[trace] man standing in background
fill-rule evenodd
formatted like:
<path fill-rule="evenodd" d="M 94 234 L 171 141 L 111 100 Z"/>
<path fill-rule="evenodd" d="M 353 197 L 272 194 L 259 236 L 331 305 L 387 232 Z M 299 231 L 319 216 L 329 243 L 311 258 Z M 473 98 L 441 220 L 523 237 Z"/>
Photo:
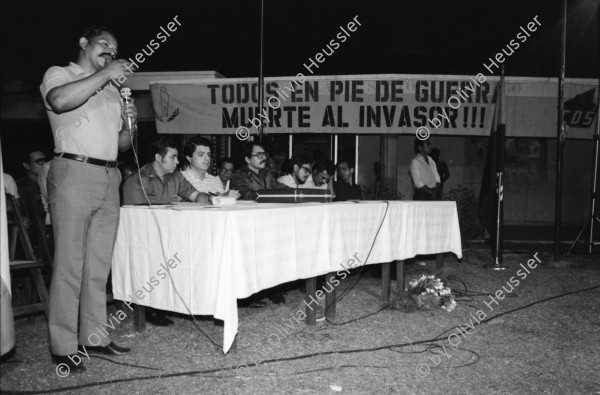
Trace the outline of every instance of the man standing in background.
<path fill-rule="evenodd" d="M 428 139 L 424 140 L 415 137 L 414 148 L 416 155 L 411 162 L 410 167 L 410 173 L 414 186 L 414 191 L 413 200 L 435 200 L 439 199 L 439 193 L 441 184 L 439 175 L 434 161 L 429 155 L 432 149 L 432 144 Z"/>

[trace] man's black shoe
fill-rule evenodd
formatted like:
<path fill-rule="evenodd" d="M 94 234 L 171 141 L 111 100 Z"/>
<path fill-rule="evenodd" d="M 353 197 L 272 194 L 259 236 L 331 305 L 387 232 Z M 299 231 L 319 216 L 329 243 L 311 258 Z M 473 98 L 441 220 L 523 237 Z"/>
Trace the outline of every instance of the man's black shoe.
<path fill-rule="evenodd" d="M 99 353 L 107 355 L 123 355 L 131 351 L 131 348 L 127 347 L 117 346 L 114 342 L 110 342 L 107 346 L 86 346 L 84 351 L 83 346 L 79 345 L 79 349 L 83 354 L 86 351 L 90 351 L 95 353 Z"/>
<path fill-rule="evenodd" d="M 269 298 L 274 304 L 284 304 L 286 303 L 285 298 L 282 292 L 278 292 L 270 295 Z"/>
<path fill-rule="evenodd" d="M 83 364 L 83 360 L 80 355 L 76 354 L 62 356 L 51 354 L 52 360 L 57 366 L 56 370 L 58 375 L 61 377 L 65 377 L 72 373 L 80 373 L 85 371 L 86 369 Z"/>
<path fill-rule="evenodd" d="M 165 326 L 163 327 L 169 326 L 174 324 L 174 322 L 168 318 L 163 314 L 159 313 L 154 313 L 151 311 L 146 313 L 146 322 L 156 326 Z"/>
<path fill-rule="evenodd" d="M 238 302 L 238 307 L 245 308 L 262 308 L 266 307 L 267 303 L 261 300 L 256 301 L 252 301 L 247 299 L 239 301 Z"/>

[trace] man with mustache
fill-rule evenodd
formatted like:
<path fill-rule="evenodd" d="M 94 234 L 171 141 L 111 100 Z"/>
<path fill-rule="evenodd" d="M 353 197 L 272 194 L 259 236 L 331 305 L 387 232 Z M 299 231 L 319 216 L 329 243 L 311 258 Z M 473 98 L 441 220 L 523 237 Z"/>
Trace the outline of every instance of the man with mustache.
<path fill-rule="evenodd" d="M 254 142 L 247 142 L 244 148 L 243 153 L 247 166 L 237 171 L 231 178 L 231 188 L 238 191 L 242 200 L 255 200 L 257 196 L 256 191 L 263 189 L 288 189 L 288 187 L 278 182 L 269 171 L 265 169 L 268 156 L 262 146 Z M 275 290 L 268 296 L 275 304 L 285 303 L 285 299 L 282 292 Z M 256 301 L 252 298 L 241 303 L 243 307 L 265 307 L 264 301 Z"/>
<path fill-rule="evenodd" d="M 56 249 L 50 289 L 49 318 L 50 350 L 54 361 L 64 372 L 66 364 L 71 373 L 86 370 L 77 354 L 79 346 L 85 346 L 86 350 L 115 355 L 127 353 L 131 349 L 115 345 L 107 335 L 96 343 L 95 332 L 98 326 L 106 326 L 106 286 L 119 217 L 119 185 L 121 177 L 117 167 L 117 152 L 129 149 L 137 128 L 137 112 L 132 98 L 127 105 L 122 103 L 118 89 L 110 83 L 130 74 L 128 61 L 116 58 L 118 43 L 113 33 L 105 27 L 93 27 L 86 30 L 77 41 L 78 59 L 65 67 L 54 66 L 48 69 L 44 76 L 40 89 L 53 133 L 56 155 L 48 172 L 48 201 L 52 219 Z"/>
<path fill-rule="evenodd" d="M 207 204 L 211 204 L 212 200 L 209 194 L 200 192 L 190 184 L 182 174 L 176 170 L 179 163 L 177 146 L 174 140 L 168 137 L 157 137 L 151 143 L 151 149 L 155 160 L 143 166 L 138 173 L 131 175 L 126 181 L 123 187 L 124 205 L 147 204 L 167 204 L 183 200 Z"/>
<path fill-rule="evenodd" d="M 218 176 L 223 186 L 224 192 L 228 192 L 230 189 L 230 180 L 235 168 L 233 160 L 230 158 L 221 158 L 218 163 L 219 172 Z"/>
<path fill-rule="evenodd" d="M 243 156 L 248 166 L 237 171 L 231 178 L 231 189 L 237 190 L 240 194 L 240 199 L 245 200 L 255 200 L 257 196 L 256 191 L 263 189 L 286 189 L 288 187 L 280 183 L 265 169 L 268 156 L 262 146 L 254 142 L 250 142 L 245 145 L 243 152 Z"/>
<path fill-rule="evenodd" d="M 310 162 L 307 157 L 301 156 L 295 156 L 285 162 L 283 166 L 288 168 L 283 170 L 288 173 L 278 178 L 277 181 L 291 188 L 298 188 L 305 183 L 311 174 Z"/>

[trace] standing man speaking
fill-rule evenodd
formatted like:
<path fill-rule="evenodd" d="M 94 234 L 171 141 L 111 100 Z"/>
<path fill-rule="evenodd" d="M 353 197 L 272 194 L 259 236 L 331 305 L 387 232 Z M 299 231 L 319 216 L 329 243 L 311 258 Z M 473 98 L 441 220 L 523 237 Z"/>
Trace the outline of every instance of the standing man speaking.
<path fill-rule="evenodd" d="M 77 61 L 65 67 L 54 66 L 47 70 L 40 88 L 53 133 L 56 156 L 52 163 L 48 177 L 48 197 L 56 246 L 50 290 L 49 318 L 50 350 L 56 365 L 66 364 L 71 372 L 85 370 L 79 357 L 73 357 L 80 345 L 89 350 L 115 355 L 126 353 L 130 349 L 117 346 L 107 337 L 96 343 L 97 336 L 91 336 L 98 326 L 106 327 L 106 287 L 119 218 L 119 186 L 121 178 L 117 165 L 117 152 L 129 149 L 137 127 L 137 111 L 131 98 L 128 104 L 123 104 L 118 89 L 110 82 L 131 74 L 128 61 L 117 59 L 117 41 L 113 33 L 105 27 L 91 27 L 79 37 Z"/>

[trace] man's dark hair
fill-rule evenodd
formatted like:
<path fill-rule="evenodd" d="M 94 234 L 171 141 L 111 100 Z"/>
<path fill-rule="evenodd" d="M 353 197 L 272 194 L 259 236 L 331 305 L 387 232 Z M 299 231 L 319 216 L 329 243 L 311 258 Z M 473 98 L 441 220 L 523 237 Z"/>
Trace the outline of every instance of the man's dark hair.
<path fill-rule="evenodd" d="M 186 142 L 183 149 L 184 157 L 187 161 L 187 156 L 192 157 L 198 145 L 199 146 L 203 146 L 208 147 L 212 151 L 212 147 L 211 142 L 206 138 L 201 136 L 197 136 L 192 138 Z"/>
<path fill-rule="evenodd" d="M 218 168 L 221 169 L 224 163 L 229 163 L 233 165 L 235 165 L 232 159 L 228 157 L 223 158 L 219 159 L 218 164 Z"/>
<path fill-rule="evenodd" d="M 22 155 L 22 162 L 27 163 L 29 163 L 31 160 L 31 154 L 35 152 L 40 152 L 46 155 L 44 151 L 44 150 L 36 148 L 34 149 L 30 149 L 26 151 L 27 152 Z"/>
<path fill-rule="evenodd" d="M 338 169 L 341 164 L 345 163 L 348 167 L 348 168 L 352 169 L 354 168 L 353 164 L 354 162 L 351 163 L 350 161 L 346 160 L 340 160 L 336 165 L 336 169 Z"/>
<path fill-rule="evenodd" d="M 429 141 L 429 139 L 422 140 L 418 138 L 415 138 L 414 141 L 414 148 L 415 154 L 418 154 L 419 152 L 418 148 L 421 147 L 422 147 L 426 144 L 425 143 Z"/>
<path fill-rule="evenodd" d="M 333 175 L 335 172 L 335 166 L 331 160 L 325 159 L 321 159 L 316 161 L 313 167 L 313 173 L 316 174 L 326 170 L 329 175 Z"/>
<path fill-rule="evenodd" d="M 103 33 L 108 33 L 115 37 L 116 36 L 112 29 L 108 27 L 100 25 L 94 25 L 86 28 L 76 39 L 74 50 L 75 57 L 76 59 L 81 49 L 79 42 L 80 38 L 85 38 L 89 41 L 99 36 Z"/>
<path fill-rule="evenodd" d="M 248 158 L 249 160 L 252 156 L 252 152 L 255 145 L 264 149 L 262 145 L 256 142 L 247 142 L 245 144 L 242 152 L 243 158 Z"/>
<path fill-rule="evenodd" d="M 297 155 L 298 156 L 294 156 L 290 159 L 286 159 L 283 163 L 282 168 L 283 173 L 286 174 L 292 174 L 294 170 L 294 166 L 297 165 L 298 167 L 302 167 L 303 165 L 310 164 L 310 160 L 306 157 Z"/>
<path fill-rule="evenodd" d="M 158 154 L 162 157 L 164 157 L 168 151 L 168 147 L 169 148 L 177 149 L 177 146 L 174 140 L 170 137 L 160 136 L 153 139 L 150 144 L 150 148 L 153 159 L 156 154 Z"/>

